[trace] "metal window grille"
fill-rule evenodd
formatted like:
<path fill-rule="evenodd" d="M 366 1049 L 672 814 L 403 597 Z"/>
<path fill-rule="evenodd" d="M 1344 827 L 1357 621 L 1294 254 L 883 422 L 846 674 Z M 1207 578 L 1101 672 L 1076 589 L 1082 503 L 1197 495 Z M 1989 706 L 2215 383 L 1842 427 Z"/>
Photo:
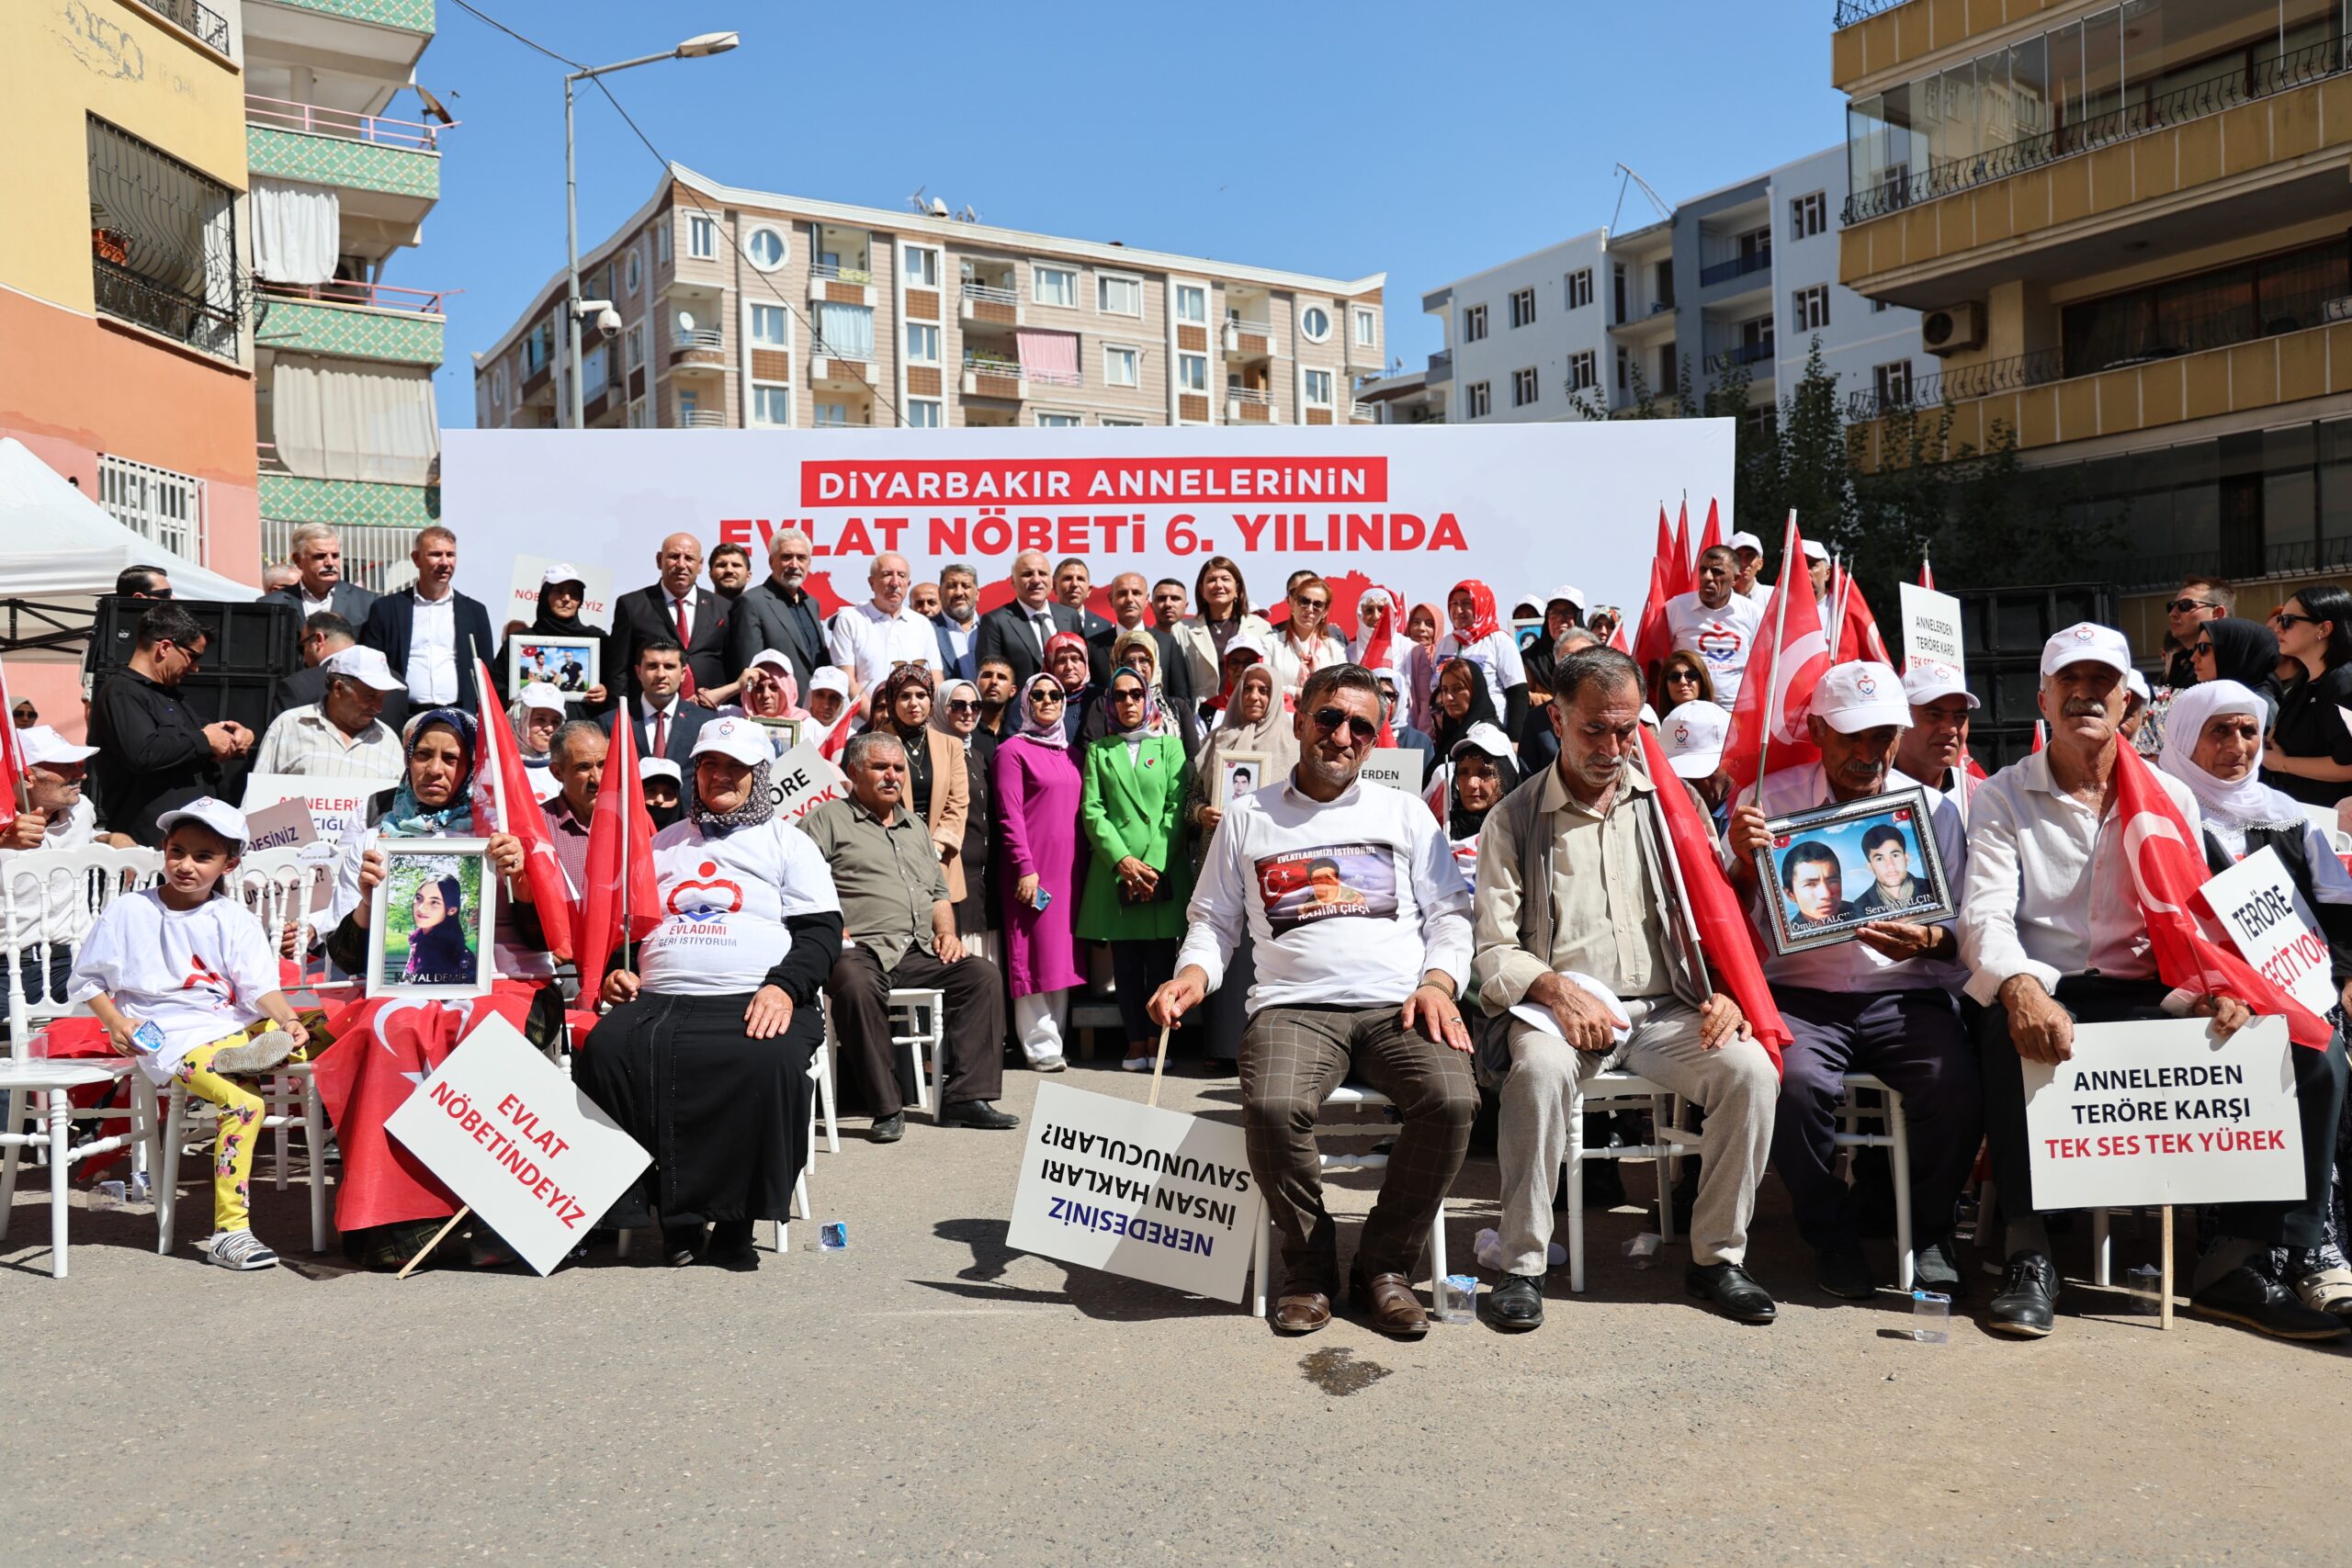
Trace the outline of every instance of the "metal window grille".
<path fill-rule="evenodd" d="M 240 326 L 251 294 L 239 266 L 232 215 L 233 192 L 186 164 L 102 119 L 87 119 L 87 155 L 96 307 L 100 313 L 126 320 L 232 363 L 239 355 Z"/>
<path fill-rule="evenodd" d="M 99 456 L 100 503 L 119 521 L 146 539 L 188 560 L 204 564 L 204 481 L 191 476 L 109 455 Z"/>

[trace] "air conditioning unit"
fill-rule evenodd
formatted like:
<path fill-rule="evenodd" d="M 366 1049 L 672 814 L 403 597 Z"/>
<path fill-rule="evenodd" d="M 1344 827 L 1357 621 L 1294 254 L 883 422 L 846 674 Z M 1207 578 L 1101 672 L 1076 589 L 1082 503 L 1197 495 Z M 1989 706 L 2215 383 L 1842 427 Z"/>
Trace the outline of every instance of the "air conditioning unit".
<path fill-rule="evenodd" d="M 1931 355 L 1944 355 L 1982 348 L 1984 341 L 1984 313 L 1982 305 L 1968 303 L 1926 313 L 1921 320 L 1922 346 Z"/>

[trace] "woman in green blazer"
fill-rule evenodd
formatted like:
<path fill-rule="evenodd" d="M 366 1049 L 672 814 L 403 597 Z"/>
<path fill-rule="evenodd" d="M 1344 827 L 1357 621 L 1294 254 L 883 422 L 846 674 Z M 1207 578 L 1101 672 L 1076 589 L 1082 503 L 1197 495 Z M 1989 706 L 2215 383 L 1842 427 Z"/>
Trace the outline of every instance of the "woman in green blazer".
<path fill-rule="evenodd" d="M 1102 702 L 1105 733 L 1089 744 L 1082 763 L 1081 826 L 1093 852 L 1076 916 L 1076 935 L 1110 944 L 1117 998 L 1128 1043 L 1123 1065 L 1127 1071 L 1149 1071 L 1156 1054 L 1157 1032 L 1145 1009 L 1156 987 L 1172 978 L 1192 879 L 1182 819 L 1187 775 L 1182 739 L 1148 682 L 1133 670 L 1123 666 L 1112 678 Z"/>

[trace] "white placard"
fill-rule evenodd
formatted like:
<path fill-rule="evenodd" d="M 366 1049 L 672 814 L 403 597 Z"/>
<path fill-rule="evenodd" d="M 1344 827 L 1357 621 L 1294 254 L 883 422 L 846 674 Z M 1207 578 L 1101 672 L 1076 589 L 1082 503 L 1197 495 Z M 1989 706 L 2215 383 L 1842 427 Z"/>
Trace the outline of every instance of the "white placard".
<path fill-rule="evenodd" d="M 2206 1021 L 2195 1019 L 2077 1025 L 2070 1061 L 2057 1065 L 2022 1063 L 2035 1208 L 2045 1210 L 2293 1200 L 2303 1193 L 2302 1151 L 2289 1037 L 2284 1019 L 2266 1016 L 2220 1043 L 2211 1040 Z"/>
<path fill-rule="evenodd" d="M 1933 660 L 1962 669 L 1965 663 L 1960 604 L 1956 597 L 1907 582 L 1898 583 L 1905 661 Z"/>
<path fill-rule="evenodd" d="M 1216 1299 L 1240 1301 L 1258 1231 L 1265 1224 L 1262 1198 L 1250 1169 L 1240 1127 L 1047 1082 L 1037 1090 L 1007 1239 L 1016 1248 Z"/>
<path fill-rule="evenodd" d="M 786 821 L 797 822 L 808 812 L 828 800 L 846 798 L 848 791 L 845 774 L 831 761 L 822 757 L 813 744 L 802 743 L 775 760 L 772 766 L 770 795 L 777 815 Z"/>
<path fill-rule="evenodd" d="M 241 807 L 248 816 L 263 808 L 298 798 L 306 803 L 320 837 L 338 840 L 348 828 L 366 826 L 368 805 L 375 795 L 396 785 L 397 779 L 331 779 L 309 775 L 254 774 L 248 778 Z"/>
<path fill-rule="evenodd" d="M 1377 748 L 1369 751 L 1359 773 L 1360 782 L 1379 784 L 1419 795 L 1422 788 L 1423 753 L 1409 748 Z"/>
<path fill-rule="evenodd" d="M 514 568 L 504 621 L 519 621 L 528 627 L 536 620 L 544 571 L 559 563 L 559 558 L 519 553 L 514 557 Z M 608 632 L 611 628 L 614 571 L 606 565 L 569 558 L 560 563 L 572 566 L 580 573 L 586 596 L 578 617 L 584 624 Z M 652 576 L 649 554 L 647 576 Z"/>
<path fill-rule="evenodd" d="M 2277 986 L 2315 1014 L 2324 1015 L 2339 999 L 2332 976 L 2332 950 L 2274 850 L 2267 846 L 2210 877 L 2199 893 L 2226 930 L 2240 955 Z"/>
<path fill-rule="evenodd" d="M 505 1020 L 492 1015 L 477 1027 L 386 1121 L 386 1129 L 505 1239 L 538 1273 L 545 1275 L 576 1247 L 629 1183 L 651 1163 L 651 1156 Z"/>
<path fill-rule="evenodd" d="M 244 852 L 249 854 L 277 849 L 299 849 L 317 841 L 320 836 L 307 802 L 300 799 L 286 799 L 259 810 L 245 812 L 247 833 Z"/>

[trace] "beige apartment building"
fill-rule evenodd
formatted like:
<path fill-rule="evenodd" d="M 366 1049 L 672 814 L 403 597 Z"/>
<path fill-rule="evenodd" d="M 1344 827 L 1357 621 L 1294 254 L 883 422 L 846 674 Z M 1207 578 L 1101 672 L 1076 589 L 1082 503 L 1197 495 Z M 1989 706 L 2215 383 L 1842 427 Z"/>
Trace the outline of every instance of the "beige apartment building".
<path fill-rule="evenodd" d="M 589 324 L 581 358 L 587 427 L 819 428 L 1372 423 L 1374 412 L 1352 397 L 1357 379 L 1376 375 L 1386 360 L 1382 273 L 1349 281 L 1021 231 L 956 219 L 938 202 L 922 212 L 841 205 L 726 186 L 673 164 L 641 209 L 582 258 L 582 298 L 609 300 L 622 325 L 608 340 Z M 560 269 L 531 306 L 476 362 L 477 423 L 485 428 L 568 426 L 564 276 Z"/>

